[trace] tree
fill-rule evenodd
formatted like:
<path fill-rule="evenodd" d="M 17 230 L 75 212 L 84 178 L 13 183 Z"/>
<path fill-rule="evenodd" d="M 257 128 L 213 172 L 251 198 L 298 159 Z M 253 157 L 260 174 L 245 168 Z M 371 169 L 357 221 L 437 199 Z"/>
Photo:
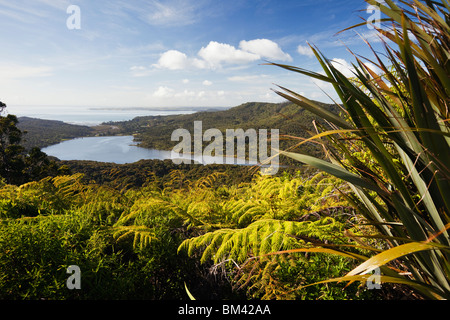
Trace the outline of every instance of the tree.
<path fill-rule="evenodd" d="M 18 120 L 16 116 L 12 115 L 5 116 L 0 116 L 0 175 L 5 178 L 8 183 L 11 183 L 16 180 L 22 174 L 20 174 L 25 167 L 22 155 L 25 149 L 20 144 L 22 133 L 17 127 Z M 6 106 L 3 102 L 0 102 L 0 110 L 2 113 Z"/>
<path fill-rule="evenodd" d="M 48 159 L 47 155 L 38 148 L 33 148 L 27 155 L 24 148 L 21 143 L 23 133 L 17 126 L 18 122 L 18 118 L 14 115 L 9 114 L 5 116 L 1 115 L 7 105 L 0 101 L 0 175 L 10 184 L 21 184 L 36 179 L 43 178 L 55 171 L 55 164 Z"/>

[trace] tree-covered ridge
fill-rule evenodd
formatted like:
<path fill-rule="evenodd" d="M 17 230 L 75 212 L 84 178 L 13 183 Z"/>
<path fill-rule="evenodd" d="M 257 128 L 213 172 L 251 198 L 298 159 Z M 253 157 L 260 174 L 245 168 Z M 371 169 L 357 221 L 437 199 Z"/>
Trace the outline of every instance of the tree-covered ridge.
<path fill-rule="evenodd" d="M 280 147 L 285 149 L 299 142 L 298 137 L 309 137 L 311 132 L 315 132 L 313 121 L 322 122 L 317 116 L 291 103 L 270 103 L 252 102 L 222 111 L 198 112 L 193 114 L 179 115 L 139 117 L 129 121 L 109 123 L 121 128 L 123 134 L 133 134 L 142 147 L 164 150 L 171 150 L 177 143 L 170 140 L 173 131 L 180 128 L 186 129 L 193 134 L 194 121 L 203 121 L 203 131 L 214 127 L 224 133 L 228 129 L 269 129 L 279 129 L 281 137 Z M 300 150 L 313 155 L 321 155 L 321 149 L 318 145 L 311 143 L 303 144 Z M 333 112 L 338 113 L 338 108 L 335 106 L 317 103 Z"/>
<path fill-rule="evenodd" d="M 43 148 L 60 142 L 64 140 L 68 140 L 74 138 L 94 135 L 95 131 L 92 127 L 68 124 L 62 121 L 48 120 L 39 119 L 27 117 L 19 117 L 17 127 L 25 133 L 23 137 L 22 145 L 27 149 L 35 147 Z"/>

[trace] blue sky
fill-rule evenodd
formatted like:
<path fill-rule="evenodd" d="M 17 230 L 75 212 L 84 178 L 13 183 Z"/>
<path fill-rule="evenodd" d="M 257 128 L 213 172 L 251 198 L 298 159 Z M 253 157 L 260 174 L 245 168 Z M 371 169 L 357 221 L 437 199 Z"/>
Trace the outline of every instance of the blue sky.
<path fill-rule="evenodd" d="M 364 0 L 229 0 L 225 1 L 211 0 L 94 0 L 0 0 L 0 100 L 9 105 L 55 105 L 133 107 L 170 106 L 234 106 L 251 101 L 279 102 L 283 100 L 271 91 L 275 84 L 286 86 L 319 101 L 329 102 L 321 88 L 331 93 L 327 87 L 308 78 L 271 66 L 260 65 L 266 60 L 289 64 L 320 72 L 320 67 L 306 46 L 308 41 L 317 46 L 329 59 L 335 59 L 344 67 L 353 60 L 346 47 L 363 54 L 369 53 L 367 47 L 353 30 L 335 37 L 336 32 L 369 18 Z M 80 8 L 80 29 L 69 29 L 66 22 L 73 12 L 66 13 L 71 4 Z M 358 30 L 365 37 L 370 38 L 374 35 L 366 26 Z"/>

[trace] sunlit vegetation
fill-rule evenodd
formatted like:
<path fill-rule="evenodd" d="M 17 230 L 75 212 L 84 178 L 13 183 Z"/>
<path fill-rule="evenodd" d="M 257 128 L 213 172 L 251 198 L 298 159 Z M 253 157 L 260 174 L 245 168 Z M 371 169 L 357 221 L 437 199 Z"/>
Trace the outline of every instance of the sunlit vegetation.
<path fill-rule="evenodd" d="M 186 180 L 181 171 L 173 171 L 162 189 L 154 183 L 148 183 L 144 187 L 122 190 L 82 183 L 82 175 L 60 176 L 16 186 L 4 184 L 0 190 L 0 290 L 2 298 L 53 299 L 72 298 L 127 298 L 142 299 L 185 298 L 184 282 L 197 297 L 226 299 L 239 297 L 327 299 L 356 298 L 357 287 L 342 291 L 342 285 L 326 285 L 303 290 L 293 290 L 303 284 L 327 278 L 327 270 L 336 275 L 349 270 L 355 264 L 351 258 L 335 258 L 320 254 L 293 254 L 286 258 L 278 256 L 258 256 L 278 250 L 291 250 L 297 248 L 311 248 L 314 241 L 326 241 L 330 244 L 348 242 L 343 233 L 348 227 L 355 233 L 366 232 L 354 226 L 358 219 L 353 209 L 338 195 L 338 180 L 319 174 L 306 179 L 299 176 L 265 177 L 256 174 L 251 182 L 216 186 L 215 182 L 224 173 L 214 173 L 197 180 Z M 68 291 L 65 284 L 67 266 L 77 264 L 82 271 L 83 290 Z M 316 271 L 321 265 L 326 266 L 323 272 Z M 242 265 L 237 273 L 235 265 Z M 205 247 L 205 252 L 196 250 Z"/>
<path fill-rule="evenodd" d="M 277 92 L 291 102 L 277 105 L 249 104 L 238 108 L 238 113 L 204 113 L 197 116 L 140 118 L 120 124 L 122 130 L 135 133 L 147 146 L 166 148 L 168 143 L 145 137 L 158 131 L 162 137 L 179 125 L 189 129 L 194 119 L 217 124 L 217 117 L 226 115 L 222 124 L 256 128 L 273 126 L 276 116 L 267 116 L 268 109 L 275 108 L 287 119 L 299 112 L 310 120 L 320 118 L 312 130 L 298 127 L 300 145 L 321 146 L 318 155 L 302 149 L 282 151 L 284 155 L 307 165 L 281 170 L 277 176 L 263 176 L 250 167 L 185 165 L 177 167 L 169 161 L 144 161 L 129 165 L 119 165 L 72 161 L 54 163 L 55 172 L 38 171 L 34 160 L 47 161 L 38 149 L 28 155 L 20 145 L 21 135 L 15 116 L 1 117 L 0 244 L 0 299 L 187 299 L 188 292 L 198 299 L 445 299 L 450 298 L 449 245 L 450 160 L 449 125 L 449 7 L 446 1 L 401 1 L 402 9 L 389 0 L 382 4 L 369 0 L 381 8 L 389 25 L 376 29 L 382 37 L 386 52 L 383 57 L 376 53 L 371 63 L 381 71 L 377 74 L 356 54 L 355 77 L 348 80 L 316 47 L 311 47 L 325 71 L 321 74 L 286 65 L 276 66 L 331 83 L 343 102 L 333 107 L 312 101 L 282 86 Z M 69 290 L 66 285 L 68 265 L 78 265 L 82 273 L 82 290 Z M 374 289 L 369 285 L 373 271 L 379 271 L 380 288 Z M 256 120 L 251 113 L 266 115 Z"/>

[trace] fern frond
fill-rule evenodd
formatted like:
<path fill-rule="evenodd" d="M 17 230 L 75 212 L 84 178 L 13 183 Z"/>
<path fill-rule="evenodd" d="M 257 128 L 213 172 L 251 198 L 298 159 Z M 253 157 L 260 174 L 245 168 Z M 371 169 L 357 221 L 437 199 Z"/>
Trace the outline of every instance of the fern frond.
<path fill-rule="evenodd" d="M 238 263 L 243 263 L 247 259 L 253 256 L 259 256 L 279 251 L 308 246 L 308 243 L 301 239 L 317 239 L 317 241 L 331 240 L 335 240 L 334 233 L 342 231 L 342 225 L 333 219 L 328 217 L 321 220 L 313 222 L 312 221 L 300 222 L 276 220 L 271 219 L 259 220 L 242 229 L 222 229 L 194 238 L 189 239 L 183 242 L 178 250 L 187 250 L 190 255 L 198 249 L 203 249 L 202 262 L 210 259 L 215 263 L 219 263 L 224 260 L 232 260 Z"/>
<path fill-rule="evenodd" d="M 133 237 L 133 248 L 138 248 L 142 249 L 150 245 L 154 241 L 158 240 L 155 235 L 155 234 L 151 229 L 144 226 L 121 226 L 114 228 L 113 236 L 117 242 L 121 241 L 125 241 Z"/>

